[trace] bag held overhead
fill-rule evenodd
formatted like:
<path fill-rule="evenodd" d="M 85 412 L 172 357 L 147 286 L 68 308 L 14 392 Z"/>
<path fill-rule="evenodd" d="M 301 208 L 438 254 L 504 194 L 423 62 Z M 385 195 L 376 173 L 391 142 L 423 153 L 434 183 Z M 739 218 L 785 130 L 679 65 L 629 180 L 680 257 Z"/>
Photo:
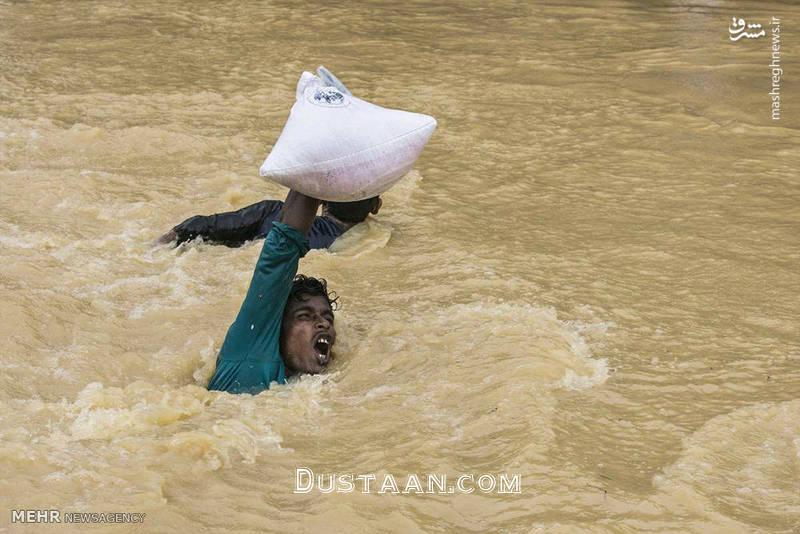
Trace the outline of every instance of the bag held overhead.
<path fill-rule="evenodd" d="M 435 119 L 427 115 L 384 108 L 352 96 L 345 86 L 323 67 L 318 68 L 319 77 L 305 71 L 298 82 L 295 102 L 280 137 L 260 168 L 260 175 L 309 196 L 330 201 L 355 201 L 378 195 L 389 188 L 410 170 L 437 126 Z"/>

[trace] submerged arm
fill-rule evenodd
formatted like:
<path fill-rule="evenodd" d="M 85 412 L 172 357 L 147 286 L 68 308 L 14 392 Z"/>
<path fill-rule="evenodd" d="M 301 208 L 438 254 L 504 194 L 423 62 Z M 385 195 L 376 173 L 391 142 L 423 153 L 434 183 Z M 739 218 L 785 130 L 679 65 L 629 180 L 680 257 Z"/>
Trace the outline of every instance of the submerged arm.
<path fill-rule="evenodd" d="M 249 240 L 256 239 L 264 219 L 280 206 L 280 201 L 270 200 L 265 200 L 234 211 L 216 214 L 208 216 L 198 215 L 187 219 L 159 238 L 158 243 L 165 244 L 174 241 L 178 244 L 191 240 L 199 236 L 207 240 L 224 244 L 230 246 L 237 246 Z"/>

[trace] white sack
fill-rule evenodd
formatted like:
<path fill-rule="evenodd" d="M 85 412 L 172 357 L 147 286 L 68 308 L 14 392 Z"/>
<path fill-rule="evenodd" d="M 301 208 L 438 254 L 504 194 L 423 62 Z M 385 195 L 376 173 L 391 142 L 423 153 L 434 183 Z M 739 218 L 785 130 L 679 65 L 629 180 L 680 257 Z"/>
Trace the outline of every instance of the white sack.
<path fill-rule="evenodd" d="M 336 76 L 323 66 L 319 66 L 317 69 L 317 75 L 322 81 L 326 86 L 333 86 L 341 92 L 348 96 L 352 96 L 352 94 Z"/>
<path fill-rule="evenodd" d="M 384 108 L 354 97 L 333 75 L 321 67 L 319 71 L 327 82 L 308 72 L 303 73 L 297 85 L 296 99 L 282 133 L 260 169 L 260 175 L 312 197 L 332 201 L 355 201 L 378 195 L 390 187 L 410 170 L 436 127 L 435 118 L 426 115 Z"/>

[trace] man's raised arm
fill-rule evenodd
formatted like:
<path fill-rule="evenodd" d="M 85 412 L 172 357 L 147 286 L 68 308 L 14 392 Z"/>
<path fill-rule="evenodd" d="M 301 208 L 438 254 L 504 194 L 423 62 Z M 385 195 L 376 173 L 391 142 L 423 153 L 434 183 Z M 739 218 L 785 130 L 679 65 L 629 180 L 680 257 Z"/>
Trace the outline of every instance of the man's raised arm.
<path fill-rule="evenodd" d="M 275 223 L 262 248 L 248 290 L 235 320 L 229 328 L 219 354 L 216 368 L 208 387 L 213 390 L 220 390 L 235 393 L 255 393 L 268 388 L 271 382 L 285 383 L 286 369 L 280 353 L 280 338 L 283 311 L 292 288 L 292 282 L 297 272 L 299 260 L 308 252 L 308 243 L 305 236 L 313 222 L 320 201 L 290 190 L 283 208 L 281 221 Z"/>
<path fill-rule="evenodd" d="M 281 222 L 287 224 L 297 230 L 304 235 L 307 235 L 309 230 L 313 223 L 318 208 L 320 203 L 320 200 L 307 196 L 291 189 L 285 201 L 281 217 Z"/>

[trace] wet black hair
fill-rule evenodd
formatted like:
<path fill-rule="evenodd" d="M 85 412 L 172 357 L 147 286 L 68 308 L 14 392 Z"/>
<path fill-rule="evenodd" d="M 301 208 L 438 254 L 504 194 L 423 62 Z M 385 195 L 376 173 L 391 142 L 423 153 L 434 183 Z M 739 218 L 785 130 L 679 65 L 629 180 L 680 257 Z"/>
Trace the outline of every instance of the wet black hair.
<path fill-rule="evenodd" d="M 352 202 L 327 202 L 328 212 L 341 221 L 351 223 L 359 223 L 364 221 L 377 204 L 380 197 L 376 196 L 364 200 Z"/>
<path fill-rule="evenodd" d="M 327 286 L 327 281 L 324 279 L 319 279 L 300 274 L 295 276 L 287 301 L 287 306 L 294 301 L 300 302 L 314 296 L 321 296 L 325 297 L 332 310 L 336 312 L 339 308 L 339 298 L 334 291 L 329 292 Z"/>

